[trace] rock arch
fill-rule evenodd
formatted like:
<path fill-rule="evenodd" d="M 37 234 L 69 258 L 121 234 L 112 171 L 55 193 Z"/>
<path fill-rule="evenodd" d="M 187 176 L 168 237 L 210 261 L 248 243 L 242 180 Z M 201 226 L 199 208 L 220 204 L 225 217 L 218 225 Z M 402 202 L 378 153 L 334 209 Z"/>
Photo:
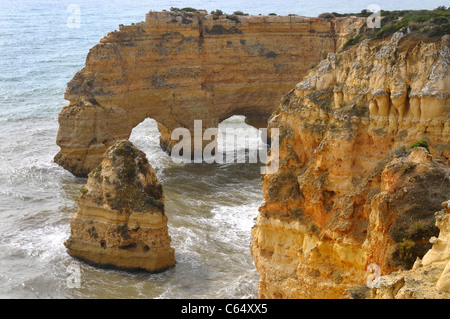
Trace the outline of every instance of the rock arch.
<path fill-rule="evenodd" d="M 235 114 L 246 115 L 247 123 L 257 128 L 266 127 L 268 118 L 279 103 L 280 99 L 305 73 L 310 66 L 321 61 L 324 52 L 334 52 L 336 40 L 341 41 L 344 36 L 337 31 L 339 25 L 345 26 L 345 21 L 304 17 L 250 16 L 217 16 L 204 13 L 151 12 L 146 15 L 146 21 L 128 26 L 120 25 L 119 31 L 111 32 L 89 51 L 84 69 L 78 72 L 68 84 L 65 97 L 70 103 L 63 108 L 59 116 L 59 127 L 57 142 L 61 149 L 54 161 L 78 176 L 86 176 L 90 170 L 99 164 L 105 151 L 119 139 L 128 139 L 134 127 L 149 117 L 156 120 L 161 134 L 161 146 L 168 151 L 174 145 L 169 136 L 172 130 L 179 127 L 192 129 L 194 120 L 203 120 L 203 127 L 217 127 L 218 123 Z"/>

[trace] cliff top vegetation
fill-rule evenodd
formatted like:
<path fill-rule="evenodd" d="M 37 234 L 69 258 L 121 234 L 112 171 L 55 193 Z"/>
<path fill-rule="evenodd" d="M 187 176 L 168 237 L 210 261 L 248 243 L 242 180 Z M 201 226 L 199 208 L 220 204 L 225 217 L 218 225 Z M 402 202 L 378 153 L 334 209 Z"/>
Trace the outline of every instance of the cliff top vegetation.
<path fill-rule="evenodd" d="M 438 38 L 450 33 L 450 7 L 440 6 L 433 10 L 399 10 L 389 11 L 381 10 L 381 28 L 368 28 L 367 23 L 362 26 L 356 36 L 349 39 L 343 46 L 344 49 L 365 39 L 374 39 L 383 38 L 399 31 L 429 38 Z M 341 14 L 335 12 L 331 13 L 323 13 L 318 17 L 328 18 L 349 16 L 368 17 L 373 13 L 367 10 L 362 10 L 360 13 L 354 14 L 347 13 Z"/>

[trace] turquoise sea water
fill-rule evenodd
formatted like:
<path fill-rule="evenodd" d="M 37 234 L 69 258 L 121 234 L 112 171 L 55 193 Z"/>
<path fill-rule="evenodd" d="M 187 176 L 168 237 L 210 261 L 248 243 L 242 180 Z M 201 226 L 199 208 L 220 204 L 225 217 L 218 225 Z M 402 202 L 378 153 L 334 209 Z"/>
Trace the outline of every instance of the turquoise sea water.
<path fill-rule="evenodd" d="M 76 178 L 53 162 L 53 157 L 59 150 L 55 142 L 58 128 L 57 117 L 62 106 L 67 103 L 63 98 L 67 83 L 84 64 L 89 49 L 110 31 L 118 29 L 118 25 L 143 21 L 146 11 L 190 7 L 212 10 L 219 9 L 230 13 L 239 10 L 252 14 L 266 14 L 274 12 L 282 16 L 291 13 L 308 16 L 316 16 L 323 12 L 359 12 L 373 2 L 385 10 L 402 9 L 432 9 L 440 5 L 448 5 L 447 1 L 276 1 L 183 1 L 40 1 L 34 0 L 13 2 L 0 0 L 0 289 L 0 298 L 256 298 L 258 276 L 249 252 L 250 231 L 263 199 L 259 172 L 260 164 L 208 165 L 175 165 L 166 154 L 159 149 L 158 134 L 154 121 L 148 120 L 134 129 L 131 140 L 146 153 L 164 187 L 166 195 L 166 211 L 169 218 L 169 229 L 176 252 L 177 266 L 160 274 L 130 273 L 96 268 L 83 264 L 67 255 L 63 242 L 70 236 L 69 220 L 77 210 L 76 199 L 86 179 Z M 67 284 L 68 266 L 73 264 L 80 266 L 81 288 L 70 288 Z M 80 8 L 80 28 L 69 28 L 67 22 L 73 12 L 68 12 L 71 4 Z M 235 116 L 223 126 L 244 126 L 241 118 Z"/>

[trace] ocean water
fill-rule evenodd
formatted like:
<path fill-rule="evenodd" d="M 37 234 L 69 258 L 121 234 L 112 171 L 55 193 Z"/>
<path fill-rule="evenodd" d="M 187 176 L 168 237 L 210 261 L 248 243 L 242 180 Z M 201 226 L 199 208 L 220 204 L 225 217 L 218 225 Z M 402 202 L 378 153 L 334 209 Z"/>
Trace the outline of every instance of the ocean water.
<path fill-rule="evenodd" d="M 292 13 L 308 16 L 316 16 L 323 12 L 359 12 L 373 2 L 385 10 L 402 9 L 432 9 L 440 5 L 448 5 L 447 1 L 299 1 L 215 1 L 129 1 L 125 0 L 95 1 L 55 1 L 19 0 L 15 2 L 0 0 L 0 262 L 0 298 L 256 298 L 258 277 L 249 249 L 251 239 L 250 231 L 263 199 L 260 177 L 260 164 L 175 164 L 159 147 L 159 135 L 154 121 L 148 119 L 133 130 L 130 140 L 146 153 L 164 188 L 169 229 L 178 262 L 175 267 L 158 274 L 134 273 L 96 268 L 75 260 L 66 253 L 63 243 L 70 235 L 69 221 L 77 209 L 76 200 L 87 179 L 77 178 L 54 163 L 53 158 L 59 149 L 55 142 L 58 128 L 57 118 L 60 110 L 67 102 L 63 98 L 67 83 L 84 64 L 89 49 L 110 31 L 118 29 L 118 25 L 143 21 L 146 12 L 174 7 L 191 7 L 228 12 L 239 10 L 252 14 L 267 14 L 273 12 L 282 15 Z M 80 271 L 80 287 L 72 288 L 68 280 L 71 274 L 69 266 L 75 265 Z M 80 10 L 80 28 L 70 28 L 71 4 Z M 236 116 L 222 123 L 222 127 L 246 127 L 242 117 Z"/>

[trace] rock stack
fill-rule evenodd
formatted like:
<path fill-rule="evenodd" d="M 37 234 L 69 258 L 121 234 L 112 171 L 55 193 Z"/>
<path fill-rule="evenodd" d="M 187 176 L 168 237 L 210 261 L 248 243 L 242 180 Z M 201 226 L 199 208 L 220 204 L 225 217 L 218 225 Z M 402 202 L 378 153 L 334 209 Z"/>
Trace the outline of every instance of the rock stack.
<path fill-rule="evenodd" d="M 82 188 L 78 201 L 79 209 L 71 221 L 71 236 L 65 243 L 68 253 L 72 256 L 99 265 L 110 266 L 127 269 L 140 269 L 150 271 L 161 271 L 175 264 L 174 250 L 170 245 L 171 239 L 168 233 L 167 218 L 164 212 L 164 196 L 161 184 L 158 183 L 155 172 L 146 158 L 145 154 L 136 148 L 130 141 L 120 140 L 108 149 L 101 164 L 89 173 L 87 184 Z"/>

